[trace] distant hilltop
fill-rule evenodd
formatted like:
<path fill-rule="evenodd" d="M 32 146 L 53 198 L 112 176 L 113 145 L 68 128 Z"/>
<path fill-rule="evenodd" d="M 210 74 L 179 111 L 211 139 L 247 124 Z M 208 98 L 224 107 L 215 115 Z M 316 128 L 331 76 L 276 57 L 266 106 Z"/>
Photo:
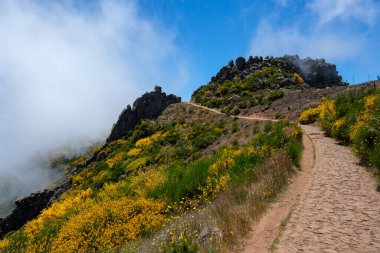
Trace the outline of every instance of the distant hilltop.
<path fill-rule="evenodd" d="M 310 87 L 323 88 L 333 86 L 345 86 L 347 83 L 342 82 L 342 77 L 339 75 L 335 64 L 328 63 L 325 59 L 313 59 L 309 57 L 302 59 L 297 55 L 285 55 L 282 57 L 276 57 L 268 56 L 264 58 L 261 56 L 249 57 L 247 61 L 244 57 L 238 57 L 235 61 L 231 60 L 227 66 L 222 67 L 220 71 L 215 76 L 211 78 L 211 82 L 222 84 L 227 80 L 234 81 L 238 78 L 242 80 L 246 78 L 251 74 L 264 68 L 273 67 L 280 69 L 285 72 L 292 73 L 297 73 L 303 80 L 303 86 Z M 278 88 L 288 86 L 297 85 L 296 77 L 278 76 L 276 80 L 272 80 L 272 88 Z"/>

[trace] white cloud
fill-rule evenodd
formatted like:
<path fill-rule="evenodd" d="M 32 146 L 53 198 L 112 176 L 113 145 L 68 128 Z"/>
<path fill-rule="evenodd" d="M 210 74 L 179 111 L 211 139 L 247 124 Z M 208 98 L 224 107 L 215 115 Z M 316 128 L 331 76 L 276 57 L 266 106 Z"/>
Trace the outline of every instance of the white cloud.
<path fill-rule="evenodd" d="M 154 85 L 158 83 L 164 85 L 164 91 L 178 92 L 187 81 L 186 63 L 175 60 L 181 58 L 173 42 L 175 34 L 157 24 L 140 17 L 135 2 L 113 0 L 115 1 L 99 0 L 93 9 L 82 9 L 75 6 L 72 0 L 54 2 L 5 0 L 0 2 L 0 150 L 1 165 L 0 170 L 0 178 L 10 173 L 14 176 L 21 176 L 32 168 L 21 165 L 36 153 L 78 140 L 85 140 L 99 137 L 103 134 L 107 134 L 123 107 L 147 90 L 152 90 Z M 41 182 L 30 182 L 29 190 Z"/>
<path fill-rule="evenodd" d="M 305 31 L 298 27 L 279 28 L 274 26 L 269 22 L 263 21 L 258 27 L 254 36 L 254 39 L 251 41 L 249 55 L 268 55 L 281 56 L 285 54 L 297 54 L 304 57 L 308 56 L 316 58 L 324 58 L 336 60 L 354 56 L 358 54 L 364 42 L 359 38 L 353 38 L 345 35 L 337 34 L 327 31 L 319 30 L 315 30 L 311 32 Z"/>
<path fill-rule="evenodd" d="M 375 20 L 379 14 L 380 8 L 380 4 L 372 0 L 312 0 L 307 6 L 312 12 L 318 16 L 320 25 L 324 25 L 329 23 L 335 20 L 348 21 L 353 19 L 358 20 L 364 22 L 368 24 L 373 24 Z"/>
<path fill-rule="evenodd" d="M 380 4 L 372 0 L 313 0 L 306 4 L 299 4 L 295 6 L 286 5 L 284 9 L 276 11 L 259 22 L 250 45 L 249 53 L 254 54 L 271 55 L 298 54 L 301 56 L 309 56 L 317 58 L 326 58 L 332 61 L 338 61 L 352 59 L 361 55 L 369 43 L 366 33 L 370 31 L 373 25 L 378 23 L 378 19 L 380 11 Z M 294 8 L 299 9 L 299 15 L 290 17 L 286 15 Z M 279 4 L 283 4 L 288 1 L 274 0 Z M 280 21 L 278 17 L 282 18 Z"/>

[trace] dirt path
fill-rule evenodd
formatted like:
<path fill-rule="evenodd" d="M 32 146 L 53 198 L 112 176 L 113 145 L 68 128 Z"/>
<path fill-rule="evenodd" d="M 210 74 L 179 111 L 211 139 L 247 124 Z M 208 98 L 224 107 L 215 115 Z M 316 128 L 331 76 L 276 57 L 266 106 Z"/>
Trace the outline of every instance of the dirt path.
<path fill-rule="evenodd" d="M 277 121 L 279 120 L 265 118 L 261 117 L 253 116 L 244 116 L 236 115 L 238 116 L 233 116 L 231 117 L 236 117 L 242 119 L 252 120 L 259 121 Z M 197 104 L 190 102 L 184 102 L 186 103 L 196 107 L 204 109 L 218 114 L 225 114 L 216 109 L 208 108 L 208 107 Z"/>
<path fill-rule="evenodd" d="M 375 180 L 368 175 L 364 168 L 358 165 L 358 161 L 353 155 L 349 147 L 339 146 L 333 139 L 324 137 L 322 132 L 317 128 L 312 126 L 305 126 L 304 129 L 312 139 L 316 152 L 316 162 L 312 174 L 311 183 L 307 185 L 299 203 L 294 210 L 281 237 L 277 252 L 361 252 L 365 253 L 380 252 L 380 194 L 376 191 Z"/>
<path fill-rule="evenodd" d="M 244 250 L 242 251 L 245 253 L 259 252 L 261 253 L 266 252 L 270 252 L 270 247 L 276 238 L 280 236 L 281 223 L 288 218 L 296 204 L 300 201 L 300 198 L 305 187 L 310 181 L 315 161 L 315 150 L 312 142 L 309 136 L 304 132 L 303 140 L 304 148 L 301 164 L 301 169 L 298 173 L 298 175 L 293 178 L 289 186 L 283 193 L 278 196 L 277 200 L 264 215 L 257 224 L 253 224 L 253 233 Z"/>

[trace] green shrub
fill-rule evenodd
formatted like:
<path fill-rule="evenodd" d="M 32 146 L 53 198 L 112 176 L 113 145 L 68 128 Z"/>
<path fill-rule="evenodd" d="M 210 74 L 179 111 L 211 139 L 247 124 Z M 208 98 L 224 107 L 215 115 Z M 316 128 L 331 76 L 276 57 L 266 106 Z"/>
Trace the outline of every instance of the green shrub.
<path fill-rule="evenodd" d="M 270 93 L 269 93 L 268 97 L 267 97 L 269 101 L 274 101 L 283 97 L 284 96 L 284 92 L 280 90 L 275 90 L 277 91 L 274 91 Z"/>
<path fill-rule="evenodd" d="M 223 100 L 220 98 L 210 98 L 207 103 L 207 105 L 206 103 L 207 107 L 214 108 L 218 108 L 223 104 Z"/>
<path fill-rule="evenodd" d="M 264 127 L 264 132 L 266 133 L 271 131 L 273 127 L 273 125 L 271 121 L 266 121 Z"/>
<path fill-rule="evenodd" d="M 214 158 L 207 158 L 188 164 L 182 163 L 168 167 L 165 171 L 165 182 L 161 185 L 151 191 L 149 195 L 156 198 L 162 198 L 166 199 L 172 203 L 180 201 L 183 198 L 192 198 L 202 193 L 199 187 L 206 184 L 207 177 L 209 176 L 209 169 L 210 165 L 214 162 Z"/>
<path fill-rule="evenodd" d="M 303 148 L 302 143 L 294 141 L 291 141 L 286 147 L 286 151 L 287 155 L 291 158 L 293 163 L 297 166 L 300 166 L 300 162 Z"/>
<path fill-rule="evenodd" d="M 239 127 L 237 122 L 235 120 L 232 124 L 232 131 L 231 129 L 232 133 L 235 133 L 239 131 Z"/>
<path fill-rule="evenodd" d="M 185 239 L 185 240 L 173 244 L 166 252 L 175 253 L 197 253 L 199 249 L 198 245 L 197 244 L 192 242 L 188 239 Z"/>

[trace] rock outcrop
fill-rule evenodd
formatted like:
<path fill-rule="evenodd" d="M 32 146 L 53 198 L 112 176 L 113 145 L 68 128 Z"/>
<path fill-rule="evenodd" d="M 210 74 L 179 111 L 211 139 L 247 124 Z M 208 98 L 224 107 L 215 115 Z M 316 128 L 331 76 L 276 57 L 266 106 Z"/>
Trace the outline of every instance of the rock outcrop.
<path fill-rule="evenodd" d="M 134 101 L 132 108 L 129 104 L 123 111 L 119 117 L 118 121 L 113 127 L 110 135 L 107 139 L 107 143 L 111 141 L 119 139 L 123 137 L 138 124 L 144 119 L 153 119 L 160 115 L 160 114 L 168 105 L 181 102 L 181 98 L 171 94 L 167 96 L 162 90 L 160 86 L 156 86 L 153 92 L 146 93 L 142 96 Z"/>
<path fill-rule="evenodd" d="M 86 167 L 93 162 L 103 159 L 102 151 L 111 141 L 119 139 L 123 137 L 138 124 L 144 119 L 154 119 L 160 115 L 161 113 L 168 105 L 181 102 L 181 98 L 174 95 L 167 95 L 163 93 L 161 87 L 156 86 L 153 92 L 147 93 L 134 101 L 132 109 L 129 105 L 123 110 L 117 122 L 113 127 L 111 133 L 103 147 L 84 162 L 71 170 L 69 174 L 62 179 L 58 186 L 53 189 L 49 189 L 39 192 L 33 193 L 16 201 L 16 207 L 10 215 L 3 219 L 0 218 L 0 240 L 9 232 L 20 228 L 28 221 L 38 216 L 41 211 L 45 208 L 48 207 L 64 193 L 71 188 L 70 176 L 78 173 L 82 168 Z"/>
<path fill-rule="evenodd" d="M 44 190 L 44 191 L 33 193 L 26 197 L 18 199 L 15 203 L 16 207 L 14 211 L 8 216 L 4 219 L 0 219 L 0 240 L 9 232 L 20 228 L 28 221 L 36 217 L 47 205 L 54 194 L 54 190 Z"/>
<path fill-rule="evenodd" d="M 305 81 L 305 87 L 310 87 L 323 88 L 331 86 L 342 86 L 347 84 L 342 82 L 342 78 L 338 73 L 334 64 L 328 63 L 323 59 L 313 59 L 309 57 L 302 59 L 295 55 L 286 55 L 282 57 L 274 57 L 268 56 L 264 58 L 258 56 L 252 57 L 251 55 L 247 61 L 242 57 L 238 57 L 234 62 L 230 61 L 228 65 L 221 68 L 221 69 L 216 76 L 212 77 L 211 82 L 218 83 L 222 83 L 227 80 L 233 81 L 236 78 L 245 79 L 250 74 L 265 67 L 275 66 L 286 71 L 298 73 Z M 284 77 L 280 77 L 279 84 L 280 87 L 290 86 L 296 84 L 296 80 L 294 79 Z"/>
<path fill-rule="evenodd" d="M 338 75 L 338 73 L 336 69 L 336 65 L 327 62 L 323 59 L 317 59 L 315 60 L 309 57 L 304 58 L 306 59 L 301 59 L 297 56 L 284 56 L 287 62 L 288 67 L 292 68 L 304 79 L 306 83 L 312 86 L 320 88 L 336 85 L 342 84 L 342 77 Z"/>

